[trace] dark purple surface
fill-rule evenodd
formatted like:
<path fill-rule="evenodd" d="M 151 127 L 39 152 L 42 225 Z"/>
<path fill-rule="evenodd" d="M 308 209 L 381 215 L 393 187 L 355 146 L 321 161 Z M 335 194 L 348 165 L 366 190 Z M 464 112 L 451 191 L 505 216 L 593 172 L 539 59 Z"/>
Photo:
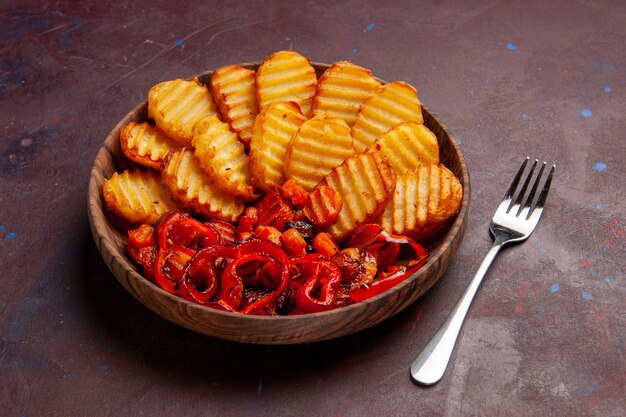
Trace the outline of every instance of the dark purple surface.
<path fill-rule="evenodd" d="M 622 1 L 552 1 L 334 2 L 137 2 L 130 5 L 89 0 L 81 2 L 4 2 L 0 7 L 0 252 L 0 416 L 134 415 L 359 416 L 364 415 L 625 416 L 626 344 L 625 234 L 626 4 Z M 152 84 L 233 63 L 262 60 L 269 53 L 290 47 L 320 63 L 349 59 L 389 81 L 403 80 L 415 85 L 423 102 L 442 119 L 460 141 L 472 177 L 472 209 L 466 237 L 447 273 L 426 296 L 397 316 L 367 331 L 333 341 L 289 347 L 264 347 L 225 342 L 189 332 L 151 313 L 122 289 L 102 261 L 91 238 L 86 211 L 87 180 L 98 147 L 119 119 L 142 100 Z M 407 372 L 411 363 L 452 309 L 489 247 L 488 222 L 510 178 L 525 155 L 557 163 L 557 173 L 544 215 L 534 235 L 525 243 L 502 251 L 479 291 L 443 382 L 427 390 L 412 383 Z"/>

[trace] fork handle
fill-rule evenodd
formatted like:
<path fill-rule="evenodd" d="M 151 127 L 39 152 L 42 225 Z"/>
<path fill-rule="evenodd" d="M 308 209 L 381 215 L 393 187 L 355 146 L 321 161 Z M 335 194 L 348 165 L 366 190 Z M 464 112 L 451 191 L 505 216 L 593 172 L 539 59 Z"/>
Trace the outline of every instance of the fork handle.
<path fill-rule="evenodd" d="M 470 283 L 448 318 L 421 353 L 412 364 L 410 371 L 413 380 L 424 385 L 431 385 L 436 383 L 442 378 L 448 363 L 468 310 L 475 295 L 489 267 L 501 248 L 503 243 L 496 241 L 488 252 Z"/>

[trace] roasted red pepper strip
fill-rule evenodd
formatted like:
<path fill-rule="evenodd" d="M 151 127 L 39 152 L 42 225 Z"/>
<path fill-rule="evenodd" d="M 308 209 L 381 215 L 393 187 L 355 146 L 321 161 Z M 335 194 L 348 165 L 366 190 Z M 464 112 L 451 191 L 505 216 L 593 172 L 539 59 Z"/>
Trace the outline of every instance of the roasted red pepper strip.
<path fill-rule="evenodd" d="M 145 277 L 150 281 L 154 281 L 153 270 L 157 251 L 156 244 L 157 244 L 153 227 L 146 224 L 142 224 L 137 228 L 128 231 L 129 242 L 127 248 L 128 253 L 135 263 L 141 266 Z"/>
<path fill-rule="evenodd" d="M 248 263 L 253 262 L 262 262 L 266 265 L 271 265 L 280 271 L 277 282 L 272 276 L 277 274 L 268 274 L 268 278 L 262 279 L 264 285 L 273 291 L 268 295 L 244 307 L 241 312 L 245 314 L 255 314 L 261 312 L 261 309 L 271 305 L 287 286 L 289 279 L 289 264 L 288 259 L 282 248 L 268 241 L 253 239 L 240 244 L 237 248 L 237 254 L 236 258 L 228 267 L 222 276 L 221 282 L 222 288 L 220 299 L 236 310 L 240 310 L 243 294 L 243 282 L 244 278 L 239 273 L 238 269 Z"/>
<path fill-rule="evenodd" d="M 218 243 L 225 244 L 234 244 L 236 240 L 236 236 L 237 234 L 235 226 L 227 222 L 215 219 L 213 219 L 206 223 L 206 225 L 211 227 L 218 233 L 219 237 Z"/>
<path fill-rule="evenodd" d="M 332 261 L 322 256 L 313 254 L 315 255 L 309 255 L 302 261 L 301 272 L 302 276 L 306 281 L 296 296 L 296 308 L 303 313 L 312 313 L 330 310 L 336 307 L 337 301 L 336 293 L 340 286 L 342 278 L 341 272 L 338 266 Z"/>
<path fill-rule="evenodd" d="M 201 249 L 194 255 L 186 266 L 181 281 L 184 292 L 189 297 L 184 297 L 201 304 L 205 304 L 209 302 L 215 294 L 218 287 L 220 274 L 216 262 L 221 259 L 231 259 L 235 257 L 235 248 L 228 245 L 221 245 L 217 244 Z"/>
<path fill-rule="evenodd" d="M 410 274 L 408 272 L 406 267 L 400 267 L 399 269 L 383 279 L 375 281 L 367 287 L 363 286 L 350 291 L 350 297 L 353 301 L 358 302 L 368 299 L 385 291 L 393 287 L 407 278 Z"/>
<path fill-rule="evenodd" d="M 190 248 L 201 248 L 220 243 L 220 234 L 210 225 L 204 224 L 190 217 L 187 217 L 180 220 L 171 226 L 171 230 L 169 234 L 169 241 L 174 245 L 184 246 Z"/>
<path fill-rule="evenodd" d="M 368 224 L 358 228 L 348 246 L 361 248 L 370 252 L 377 258 L 379 269 L 377 280 L 367 286 L 356 287 L 350 291 L 350 298 L 356 302 L 365 300 L 381 293 L 393 287 L 408 277 L 422 266 L 428 260 L 428 255 L 421 245 L 408 237 L 392 235 L 384 230 L 380 225 Z M 408 246 L 415 252 L 415 260 L 411 261 L 408 267 L 400 267 L 396 270 L 393 266 L 396 262 L 400 249 L 400 245 Z"/>
<path fill-rule="evenodd" d="M 154 277 L 157 284 L 166 291 L 179 296 L 184 296 L 180 289 L 180 281 L 184 273 L 185 266 L 194 255 L 194 250 L 181 246 L 176 246 L 165 249 L 158 249 L 155 260 Z"/>
<path fill-rule="evenodd" d="M 385 271 L 396 263 L 398 255 L 400 251 L 400 245 L 404 245 L 410 247 L 415 253 L 415 260 L 412 264 L 420 263 L 420 267 L 426 260 L 428 255 L 424 248 L 415 241 L 405 236 L 394 235 L 384 230 L 380 225 L 374 224 L 367 224 L 358 228 L 347 246 L 369 250 L 377 259 L 379 271 Z M 384 244 L 399 244 L 395 248 L 391 245 Z"/>
<path fill-rule="evenodd" d="M 133 247 L 136 249 L 149 246 L 155 246 L 157 243 L 155 236 L 154 229 L 151 225 L 143 224 L 138 227 L 134 229 L 128 231 L 129 243 L 129 247 Z"/>
<path fill-rule="evenodd" d="M 165 266 L 168 259 L 177 260 L 179 256 L 172 248 L 173 243 L 170 237 L 172 228 L 183 219 L 191 217 L 187 214 L 182 212 L 175 211 L 162 216 L 157 223 L 155 231 L 157 239 L 158 247 L 155 259 L 154 272 L 154 277 L 157 284 L 166 291 L 173 294 L 179 294 L 179 278 L 178 274 L 174 274 L 170 267 Z M 193 255 L 193 251 L 191 251 L 189 258 Z M 179 249 L 185 247 L 179 246 Z"/>

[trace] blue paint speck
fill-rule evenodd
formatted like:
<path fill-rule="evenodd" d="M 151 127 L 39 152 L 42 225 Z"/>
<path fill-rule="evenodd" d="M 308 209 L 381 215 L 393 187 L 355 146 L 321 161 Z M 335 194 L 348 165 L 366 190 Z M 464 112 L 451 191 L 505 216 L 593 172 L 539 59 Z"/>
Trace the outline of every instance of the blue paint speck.
<path fill-rule="evenodd" d="M 582 294 L 582 298 L 587 301 L 591 300 L 593 297 L 592 298 L 591 294 L 585 292 L 585 293 Z"/>
<path fill-rule="evenodd" d="M 602 203 L 597 203 L 595 207 L 597 209 L 603 209 L 604 207 Z"/>
<path fill-rule="evenodd" d="M 11 239 L 15 238 L 16 236 L 17 238 L 17 233 L 15 232 L 11 232 L 6 235 L 6 238 Z"/>
<path fill-rule="evenodd" d="M 366 26 L 366 30 L 368 31 L 372 30 L 375 26 L 375 23 L 371 23 Z"/>
<path fill-rule="evenodd" d="M 462 144 L 462 140 L 460 138 L 456 137 L 455 139 L 456 139 L 457 144 L 461 145 Z"/>
<path fill-rule="evenodd" d="M 554 283 L 550 288 L 551 293 L 555 293 L 559 291 L 560 289 L 560 285 L 558 283 Z"/>
<path fill-rule="evenodd" d="M 517 50 L 517 46 L 514 43 L 510 42 L 506 45 L 506 47 L 507 49 L 513 51 Z"/>
<path fill-rule="evenodd" d="M 545 254 L 546 253 L 546 249 L 544 247 L 540 247 L 539 250 L 539 251 L 541 254 Z"/>
<path fill-rule="evenodd" d="M 609 86 L 607 86 L 603 88 L 603 91 L 606 93 L 610 93 L 612 92 L 612 88 Z"/>
<path fill-rule="evenodd" d="M 11 251 L 6 254 L 10 257 L 11 257 L 15 256 L 15 252 Z"/>
<path fill-rule="evenodd" d="M 4 225 L 0 225 L 0 230 L 4 230 L 5 228 L 5 226 Z"/>
<path fill-rule="evenodd" d="M 609 285 L 612 283 L 612 278 L 608 276 L 604 278 L 605 283 Z"/>
<path fill-rule="evenodd" d="M 352 53 L 357 53 L 358 49 L 356 48 L 352 48 Z"/>
<path fill-rule="evenodd" d="M 583 117 L 591 117 L 593 114 L 592 110 L 585 108 L 583 108 L 580 112 Z"/>
<path fill-rule="evenodd" d="M 596 162 L 594 165 L 594 169 L 595 167 L 596 171 L 601 172 L 607 169 L 607 164 L 603 162 Z"/>
<path fill-rule="evenodd" d="M 522 115 L 521 113 L 521 118 L 523 119 L 527 119 L 529 117 L 528 114 L 524 113 Z"/>
<path fill-rule="evenodd" d="M 583 391 L 583 393 L 586 395 L 597 393 L 601 391 L 601 389 L 600 387 L 595 385 L 593 385 L 586 387 Z"/>
<path fill-rule="evenodd" d="M 263 381 L 261 377 L 258 382 L 257 389 L 258 387 L 258 394 L 260 395 L 263 388 Z"/>
<path fill-rule="evenodd" d="M 113 350 L 112 347 L 108 347 L 107 349 L 107 353 L 112 353 Z"/>
<path fill-rule="evenodd" d="M 176 46 L 179 46 L 183 44 L 183 41 L 181 40 L 176 40 L 175 43 Z"/>

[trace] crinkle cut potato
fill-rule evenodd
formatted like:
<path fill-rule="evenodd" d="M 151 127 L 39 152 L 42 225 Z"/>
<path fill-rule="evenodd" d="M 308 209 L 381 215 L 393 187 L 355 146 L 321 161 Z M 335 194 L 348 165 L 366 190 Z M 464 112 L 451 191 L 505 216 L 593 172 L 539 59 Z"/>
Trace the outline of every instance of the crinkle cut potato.
<path fill-rule="evenodd" d="M 170 192 L 174 200 L 183 208 L 205 219 L 217 219 L 233 223 L 237 221 L 243 212 L 245 204 L 243 200 L 229 194 L 214 186 L 203 172 L 198 161 L 191 148 L 176 148 L 169 153 L 165 159 L 162 174 L 163 183 Z"/>
<path fill-rule="evenodd" d="M 354 125 L 361 105 L 366 98 L 378 90 L 381 84 L 372 75 L 370 71 L 347 61 L 342 61 L 334 64 L 324 72 L 318 81 L 312 109 L 313 116 L 324 114 L 335 114 L 347 123 L 350 127 Z"/>
<path fill-rule="evenodd" d="M 266 192 L 278 188 L 285 182 L 284 159 L 288 144 L 296 131 L 307 119 L 303 116 L 298 105 L 293 102 L 277 102 L 269 105 L 259 114 L 255 121 L 250 147 L 250 164 L 249 168 L 252 176 L 252 183 L 261 190 Z"/>
<path fill-rule="evenodd" d="M 352 134 L 355 140 L 355 145 L 357 152 L 361 152 L 381 135 L 398 123 L 412 120 L 423 124 L 422 110 L 415 88 L 407 83 L 397 81 L 382 86 L 378 91 L 366 98 L 361 106 L 356 120 L 352 128 Z"/>
<path fill-rule="evenodd" d="M 160 83 L 151 88 L 148 94 L 148 116 L 154 119 L 156 126 L 182 146 L 190 146 L 193 133 L 193 129 L 196 122 L 208 116 L 217 115 L 216 105 L 208 88 L 195 78 L 191 80 L 178 79 Z"/>
<path fill-rule="evenodd" d="M 328 232 L 338 241 L 344 241 L 350 237 L 352 233 L 358 226 L 372 222 L 379 216 L 393 196 L 396 183 L 396 174 L 387 160 L 375 153 L 367 153 L 350 158 L 334 169 L 319 182 L 320 186 L 327 186 L 336 190 L 340 195 L 343 205 L 336 223 L 328 227 Z"/>
<path fill-rule="evenodd" d="M 396 234 L 409 236 L 418 240 L 425 239 L 449 222 L 459 211 L 463 195 L 463 190 L 461 184 L 451 171 L 441 164 L 437 165 L 429 164 L 418 166 L 416 170 L 406 172 L 398 177 L 393 199 L 387 207 L 379 220 L 384 229 Z"/>
<path fill-rule="evenodd" d="M 330 170 L 355 154 L 354 141 L 351 135 L 349 126 L 341 119 L 332 114 L 315 116 L 304 122 L 293 136 L 288 145 L 284 160 L 284 171 L 287 179 L 292 179 L 304 186 L 307 191 L 311 191 Z"/>
<path fill-rule="evenodd" d="M 230 127 L 233 132 L 237 133 L 241 142 L 248 146 L 252 136 L 252 128 L 256 117 L 259 111 L 256 96 L 256 71 L 237 65 L 230 65 L 221 68 L 216 71 L 211 78 L 211 89 L 213 96 L 223 120 L 229 123 Z"/>
<path fill-rule="evenodd" d="M 198 122 L 195 127 L 192 143 L 194 150 L 194 154 L 198 160 L 205 175 L 209 177 L 216 186 L 226 193 L 242 198 L 247 201 L 255 200 L 258 196 L 250 182 L 249 158 L 245 151 L 244 145 L 239 142 L 237 135 L 230 130 L 228 123 L 222 122 L 215 116 L 210 116 Z"/>
<path fill-rule="evenodd" d="M 136 170 L 130 171 L 126 170 L 121 173 L 115 172 L 110 179 L 105 180 L 103 184 L 103 198 L 106 206 L 124 225 L 138 225 L 143 223 L 152 224 L 160 217 L 167 212 L 176 209 L 176 205 L 171 201 L 169 193 L 161 184 L 161 179 L 159 174 L 151 170 Z"/>
<path fill-rule="evenodd" d="M 421 164 L 439 164 L 439 147 L 437 138 L 434 133 L 422 124 L 414 121 L 410 121 L 397 124 L 383 134 L 370 145 L 364 152 L 377 152 L 387 158 L 398 175 L 402 175 L 407 171 L 414 170 Z"/>
<path fill-rule="evenodd" d="M 169 151 L 178 146 L 176 142 L 171 139 L 164 133 L 157 128 L 145 122 L 140 123 L 131 122 L 122 128 L 120 135 L 120 140 L 121 150 L 127 158 L 145 167 L 160 171 L 163 160 Z"/>
<path fill-rule="evenodd" d="M 257 96 L 259 108 L 262 110 L 270 104 L 279 101 L 292 101 L 298 104 L 303 115 L 308 118 L 310 116 L 313 99 L 316 90 L 317 80 L 315 70 L 310 64 L 310 60 L 294 51 L 279 51 L 267 57 L 257 71 L 256 78 Z"/>

